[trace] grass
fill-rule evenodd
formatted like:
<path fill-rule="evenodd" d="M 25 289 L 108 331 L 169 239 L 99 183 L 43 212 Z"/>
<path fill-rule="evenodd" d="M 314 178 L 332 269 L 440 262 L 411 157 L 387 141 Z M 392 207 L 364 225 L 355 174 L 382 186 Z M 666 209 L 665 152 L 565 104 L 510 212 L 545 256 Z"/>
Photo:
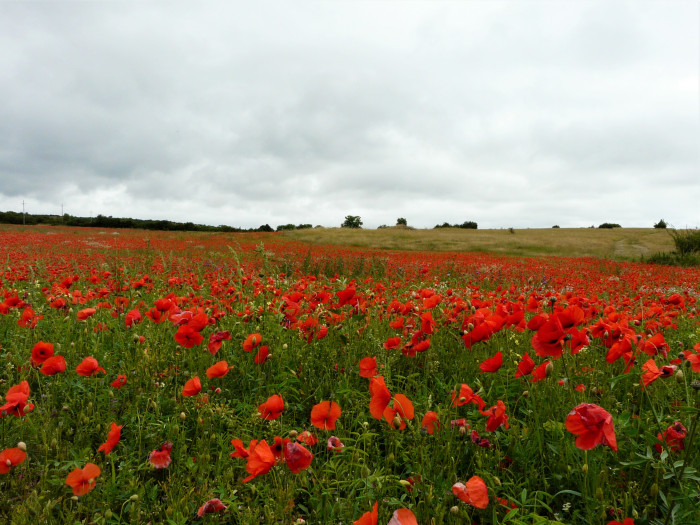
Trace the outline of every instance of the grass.
<path fill-rule="evenodd" d="M 508 229 L 498 230 L 471 230 L 456 228 L 443 228 L 426 230 L 398 228 L 366 229 L 317 228 L 313 229 L 284 231 L 281 235 L 285 238 L 313 244 L 331 244 L 375 249 L 421 251 L 474 251 L 516 256 L 550 256 L 606 258 L 616 260 L 637 260 L 655 253 L 672 251 L 675 247 L 671 236 L 664 230 L 649 228 L 626 228 L 604 229 L 593 228 L 517 229 L 511 234 Z"/>

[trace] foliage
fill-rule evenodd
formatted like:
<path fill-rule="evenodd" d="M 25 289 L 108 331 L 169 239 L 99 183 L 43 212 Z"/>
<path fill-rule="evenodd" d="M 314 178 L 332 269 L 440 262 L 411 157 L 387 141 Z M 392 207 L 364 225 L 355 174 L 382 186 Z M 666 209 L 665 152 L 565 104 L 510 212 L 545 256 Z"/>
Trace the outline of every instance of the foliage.
<path fill-rule="evenodd" d="M 655 223 L 653 227 L 656 228 L 664 229 L 667 228 L 667 223 L 663 220 L 665 219 L 661 219 L 658 223 Z"/>
<path fill-rule="evenodd" d="M 561 228 L 560 227 L 559 225 L 555 225 L 551 227 L 555 229 Z"/>
<path fill-rule="evenodd" d="M 405 218 L 398 218 L 396 224 L 397 226 L 404 225 L 402 226 L 407 226 L 407 219 Z"/>
<path fill-rule="evenodd" d="M 599 225 L 598 228 L 602 229 L 606 229 L 621 228 L 621 224 L 611 223 L 606 222 Z"/>
<path fill-rule="evenodd" d="M 441 225 L 436 225 L 433 229 L 444 228 L 454 228 L 473 229 L 477 229 L 478 227 L 477 223 L 473 221 L 466 221 L 461 224 L 456 224 L 452 225 L 446 222 Z"/>
<path fill-rule="evenodd" d="M 700 253 L 700 229 L 687 229 L 683 230 L 671 229 L 669 232 L 672 238 L 678 254 L 682 255 L 686 255 L 694 253 Z"/>
<path fill-rule="evenodd" d="M 346 228 L 361 228 L 363 223 L 360 216 L 347 215 L 341 227 Z"/>

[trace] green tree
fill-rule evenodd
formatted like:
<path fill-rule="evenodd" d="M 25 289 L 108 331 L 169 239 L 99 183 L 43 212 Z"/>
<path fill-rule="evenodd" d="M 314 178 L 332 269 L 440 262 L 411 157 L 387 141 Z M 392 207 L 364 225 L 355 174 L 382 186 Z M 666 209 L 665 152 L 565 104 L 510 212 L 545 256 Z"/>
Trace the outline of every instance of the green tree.
<path fill-rule="evenodd" d="M 341 227 L 346 228 L 361 228 L 363 223 L 360 216 L 355 216 L 349 215 L 345 217 L 345 220 L 341 226 Z"/>
<path fill-rule="evenodd" d="M 397 221 L 396 225 L 399 226 L 407 226 L 407 219 L 405 218 L 398 218 Z"/>

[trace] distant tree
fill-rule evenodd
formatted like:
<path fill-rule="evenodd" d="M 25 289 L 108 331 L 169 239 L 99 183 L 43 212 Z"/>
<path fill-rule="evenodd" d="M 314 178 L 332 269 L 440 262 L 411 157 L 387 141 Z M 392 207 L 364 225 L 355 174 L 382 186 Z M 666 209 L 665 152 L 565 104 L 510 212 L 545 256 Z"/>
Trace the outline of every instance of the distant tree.
<path fill-rule="evenodd" d="M 312 224 L 300 224 L 295 228 L 300 229 L 310 229 L 313 227 Z"/>
<path fill-rule="evenodd" d="M 398 218 L 397 221 L 396 225 L 399 226 L 407 226 L 407 219 L 403 218 Z"/>
<path fill-rule="evenodd" d="M 467 229 L 477 229 L 478 227 L 477 223 L 473 221 L 466 221 L 460 225 L 459 226 L 460 228 Z"/>
<path fill-rule="evenodd" d="M 278 225 L 276 229 L 276 231 L 294 230 L 297 227 L 293 224 L 286 224 L 284 225 Z"/>
<path fill-rule="evenodd" d="M 265 225 L 261 225 L 257 230 L 257 231 L 264 232 L 274 232 L 273 228 L 268 224 L 263 224 Z"/>
<path fill-rule="evenodd" d="M 663 229 L 667 228 L 667 223 L 663 220 L 665 219 L 661 219 L 658 223 L 654 224 L 654 228 L 659 228 Z"/>
<path fill-rule="evenodd" d="M 551 227 L 554 229 L 557 229 L 561 227 L 559 225 L 555 225 Z"/>
<path fill-rule="evenodd" d="M 439 224 L 434 227 L 434 229 L 443 228 L 449 228 L 453 226 L 447 222 L 445 222 L 441 225 Z"/>
<path fill-rule="evenodd" d="M 606 229 L 621 228 L 621 225 L 616 223 L 609 223 L 605 222 L 607 223 L 603 223 L 597 227 L 601 229 Z"/>
<path fill-rule="evenodd" d="M 341 227 L 346 228 L 361 228 L 363 223 L 360 216 L 355 216 L 349 215 L 345 217 L 345 220 L 341 226 Z"/>

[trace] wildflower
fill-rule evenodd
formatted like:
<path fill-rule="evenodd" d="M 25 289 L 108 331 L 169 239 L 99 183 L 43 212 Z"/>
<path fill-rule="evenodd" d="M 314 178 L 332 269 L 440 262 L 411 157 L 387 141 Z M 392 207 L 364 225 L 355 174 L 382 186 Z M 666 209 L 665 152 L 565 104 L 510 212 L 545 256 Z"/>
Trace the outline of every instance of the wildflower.
<path fill-rule="evenodd" d="M 360 371 L 359 374 L 361 377 L 370 378 L 376 376 L 378 372 L 377 369 L 376 357 L 366 357 L 361 359 L 359 363 L 359 367 Z"/>
<path fill-rule="evenodd" d="M 232 457 L 247 458 L 254 449 L 257 444 L 257 440 L 252 440 L 250 441 L 248 449 L 244 448 L 242 441 L 235 438 L 231 440 L 231 444 L 233 445 L 236 450 L 228 455 Z"/>
<path fill-rule="evenodd" d="M 492 357 L 487 359 L 481 363 L 480 367 L 481 373 L 493 373 L 499 370 L 503 363 L 503 355 L 501 351 L 499 351 Z"/>
<path fill-rule="evenodd" d="M 242 345 L 244 351 L 248 353 L 252 352 L 252 350 L 256 348 L 261 342 L 262 338 L 261 334 L 257 333 L 249 334 L 246 339 Z"/>
<path fill-rule="evenodd" d="M 377 509 L 378 507 L 378 502 L 375 502 L 371 511 L 365 512 L 359 519 L 354 521 L 352 525 L 377 525 L 378 517 Z"/>
<path fill-rule="evenodd" d="M 77 316 L 77 320 L 80 321 L 84 321 L 96 313 L 96 309 L 94 308 L 87 308 L 82 310 L 78 311 Z"/>
<path fill-rule="evenodd" d="M 65 483 L 71 487 L 74 495 L 79 496 L 85 495 L 95 487 L 96 483 L 95 479 L 101 474 L 100 468 L 95 464 L 88 462 L 83 469 L 77 468 L 72 471 L 67 477 Z"/>
<path fill-rule="evenodd" d="M 246 470 L 251 475 L 242 480 L 245 484 L 260 475 L 266 474 L 272 467 L 275 463 L 276 459 L 272 451 L 266 441 L 262 440 L 256 444 L 254 448 L 250 452 L 247 458 Z"/>
<path fill-rule="evenodd" d="M 337 452 L 341 451 L 344 447 L 344 445 L 337 436 L 332 436 L 328 439 L 327 444 L 327 450 Z"/>
<path fill-rule="evenodd" d="M 115 380 L 111 383 L 111 386 L 118 389 L 122 388 L 127 382 L 127 376 L 123 374 L 119 374 Z"/>
<path fill-rule="evenodd" d="M 520 361 L 517 366 L 517 371 L 514 378 L 517 378 L 529 375 L 533 370 L 535 366 L 534 360 L 530 357 L 528 353 L 525 353 Z"/>
<path fill-rule="evenodd" d="M 440 426 L 438 414 L 433 411 L 428 411 L 424 416 L 421 422 L 421 426 L 428 434 L 433 435 L 436 430 L 439 430 Z"/>
<path fill-rule="evenodd" d="M 216 355 L 220 349 L 224 340 L 230 340 L 231 336 L 229 331 L 220 331 L 211 334 L 208 343 L 208 350 L 212 355 Z"/>
<path fill-rule="evenodd" d="M 578 436 L 575 441 L 575 445 L 582 450 L 589 450 L 601 444 L 609 446 L 612 450 L 617 451 L 617 443 L 613 425 L 612 416 L 605 410 L 598 405 L 585 403 L 577 406 L 569 413 L 566 419 L 566 428 L 573 434 Z"/>
<path fill-rule="evenodd" d="M 229 370 L 233 368 L 233 366 L 228 367 L 227 361 L 223 360 L 213 365 L 207 369 L 206 374 L 209 379 L 225 377 Z"/>
<path fill-rule="evenodd" d="M 94 375 L 99 372 L 106 373 L 105 369 L 99 366 L 99 364 L 97 360 L 91 356 L 87 356 L 76 368 L 76 372 L 80 375 L 85 377 L 89 377 Z"/>
<path fill-rule="evenodd" d="M 477 394 L 475 394 L 469 386 L 463 383 L 460 387 L 459 396 L 453 389 L 452 396 L 452 406 L 462 406 L 466 404 L 471 403 L 476 404 L 481 411 L 485 405 L 485 403 L 481 397 Z"/>
<path fill-rule="evenodd" d="M 267 346 L 261 346 L 258 350 L 254 359 L 254 363 L 259 365 L 264 363 L 269 357 L 271 357 L 269 353 L 269 347 Z"/>
<path fill-rule="evenodd" d="M 478 476 L 473 476 L 464 484 L 460 482 L 456 483 L 452 486 L 452 493 L 461 500 L 477 508 L 483 509 L 487 507 L 489 502 L 488 495 L 488 490 L 484 481 Z"/>
<path fill-rule="evenodd" d="M 19 417 L 21 417 L 35 408 L 33 403 L 27 403 L 30 393 L 30 388 L 28 382 L 25 380 L 19 384 L 11 387 L 10 388 L 5 396 L 7 403 L 0 407 L 0 418 L 10 414 Z"/>
<path fill-rule="evenodd" d="M 306 470 L 310 465 L 314 457 L 312 453 L 300 444 L 295 442 L 287 442 L 284 447 L 284 457 L 286 462 L 292 473 L 298 473 L 302 470 Z"/>
<path fill-rule="evenodd" d="M 391 519 L 387 525 L 418 525 L 416 518 L 412 511 L 408 509 L 403 508 L 401 509 L 397 509 L 393 514 Z"/>
<path fill-rule="evenodd" d="M 202 343 L 203 337 L 198 331 L 194 330 L 191 326 L 187 325 L 181 325 L 178 329 L 174 337 L 177 342 L 183 347 L 188 349 L 198 345 Z"/>
<path fill-rule="evenodd" d="M 204 515 L 216 512 L 220 512 L 228 508 L 217 497 L 208 501 L 199 508 L 197 513 L 198 517 L 203 517 Z"/>
<path fill-rule="evenodd" d="M 383 376 L 377 376 L 370 379 L 369 390 L 371 398 L 369 406 L 371 415 L 376 419 L 381 419 L 382 416 L 391 399 L 391 394 L 385 384 Z"/>
<path fill-rule="evenodd" d="M 98 451 L 103 451 L 105 455 L 108 455 L 119 442 L 120 441 L 122 425 L 118 425 L 114 422 L 112 422 L 108 436 L 107 441 L 98 447 Z"/>
<path fill-rule="evenodd" d="M 11 467 L 18 465 L 25 461 L 26 457 L 26 452 L 19 447 L 6 449 L 0 452 L 0 474 L 6 474 L 10 472 Z"/>
<path fill-rule="evenodd" d="M 662 434 L 660 433 L 657 434 L 657 439 L 663 443 L 666 443 L 672 452 L 679 452 L 684 450 L 684 440 L 687 434 L 687 430 L 680 421 L 675 421 L 674 424 L 669 426 Z M 662 453 L 662 445 L 658 443 L 654 445 L 658 453 Z"/>
<path fill-rule="evenodd" d="M 312 446 L 318 443 L 318 438 L 312 433 L 306 430 L 297 436 L 297 441 L 301 442 L 307 445 Z"/>
<path fill-rule="evenodd" d="M 385 418 L 394 429 L 398 424 L 399 430 L 403 430 L 406 426 L 406 420 L 411 420 L 414 416 L 414 408 L 410 400 L 404 394 L 396 394 L 394 397 L 394 401 L 393 408 L 386 407 L 383 414 Z"/>
<path fill-rule="evenodd" d="M 66 369 L 66 362 L 64 357 L 60 355 L 56 355 L 48 358 L 43 362 L 40 371 L 43 375 L 51 376 L 60 373 L 64 372 Z"/>
<path fill-rule="evenodd" d="M 186 382 L 183 388 L 182 393 L 183 397 L 189 397 L 193 396 L 197 394 L 201 391 L 201 382 L 199 377 L 196 376 Z"/>
<path fill-rule="evenodd" d="M 489 433 L 495 431 L 499 426 L 504 425 L 507 430 L 509 428 L 508 417 L 506 414 L 506 407 L 502 400 L 498 400 L 496 405 L 485 411 L 481 411 L 482 415 L 488 415 L 489 419 L 487 420 L 486 429 Z"/>
<path fill-rule="evenodd" d="M 32 350 L 32 355 L 30 359 L 31 366 L 37 367 L 49 358 L 54 355 L 54 348 L 53 344 L 40 341 L 35 344 Z"/>
<path fill-rule="evenodd" d="M 160 449 L 152 451 L 149 455 L 149 461 L 153 467 L 157 469 L 161 469 L 166 468 L 171 464 L 171 458 L 170 454 L 173 447 L 173 443 L 166 441 L 160 448 Z"/>
<path fill-rule="evenodd" d="M 324 401 L 319 403 L 312 408 L 311 415 L 311 424 L 318 428 L 325 430 L 334 430 L 336 421 L 341 416 L 341 410 L 338 404 L 332 401 Z"/>
<path fill-rule="evenodd" d="M 279 395 L 274 395 L 269 397 L 267 401 L 257 407 L 260 415 L 263 419 L 270 420 L 274 420 L 280 417 L 284 409 L 284 403 L 282 397 Z"/>

